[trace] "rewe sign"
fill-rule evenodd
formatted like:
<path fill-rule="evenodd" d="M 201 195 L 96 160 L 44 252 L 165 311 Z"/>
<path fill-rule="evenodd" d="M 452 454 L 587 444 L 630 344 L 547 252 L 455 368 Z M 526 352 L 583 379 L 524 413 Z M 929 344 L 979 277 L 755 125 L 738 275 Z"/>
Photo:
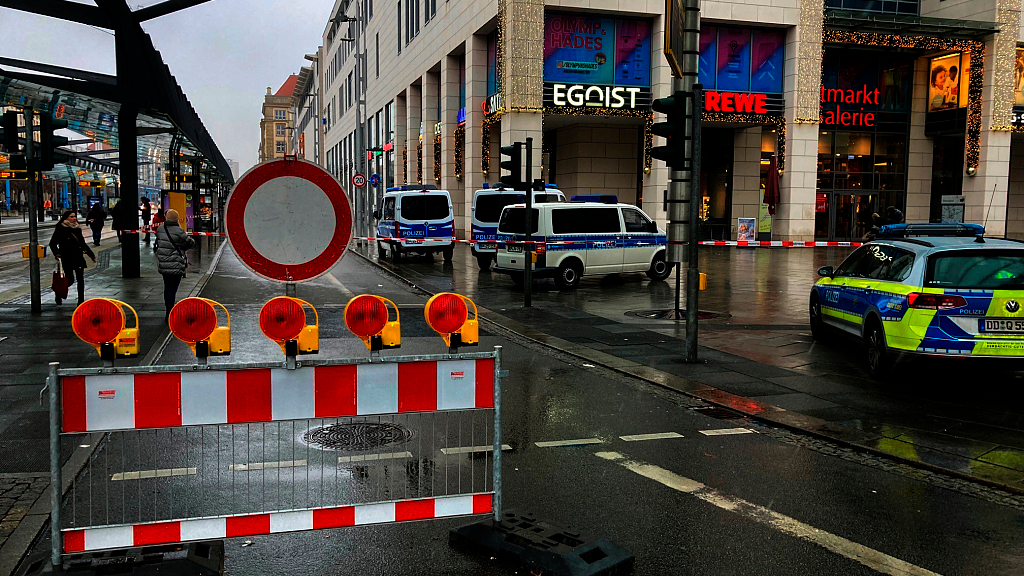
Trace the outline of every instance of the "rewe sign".
<path fill-rule="evenodd" d="M 767 111 L 767 94 L 708 91 L 705 92 L 704 109 L 709 112 L 752 113 L 765 114 Z"/>

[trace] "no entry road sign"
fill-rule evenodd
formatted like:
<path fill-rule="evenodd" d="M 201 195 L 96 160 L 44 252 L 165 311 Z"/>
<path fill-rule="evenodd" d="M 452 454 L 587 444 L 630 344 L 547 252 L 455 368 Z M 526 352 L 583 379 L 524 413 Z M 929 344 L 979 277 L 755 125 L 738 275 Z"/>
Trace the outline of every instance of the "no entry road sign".
<path fill-rule="evenodd" d="M 378 187 L 380 183 L 380 175 L 375 173 L 370 176 L 370 183 L 372 187 Z"/>
<path fill-rule="evenodd" d="M 338 181 L 320 166 L 304 160 L 280 159 L 262 163 L 252 168 L 237 182 L 228 199 L 225 211 L 226 230 L 231 246 L 243 264 L 259 275 L 272 280 L 293 283 L 313 279 L 328 271 L 342 258 L 351 239 L 353 220 L 349 200 Z"/>
<path fill-rule="evenodd" d="M 364 174 L 360 173 L 355 173 L 352 177 L 351 181 L 353 185 L 358 188 L 362 188 L 366 183 L 366 178 Z"/>

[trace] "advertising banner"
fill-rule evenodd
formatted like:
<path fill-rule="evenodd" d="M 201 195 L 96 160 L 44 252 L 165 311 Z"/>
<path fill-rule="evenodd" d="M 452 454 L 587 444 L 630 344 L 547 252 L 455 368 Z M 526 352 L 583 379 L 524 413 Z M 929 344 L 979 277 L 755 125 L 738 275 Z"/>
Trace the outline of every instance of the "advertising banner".
<path fill-rule="evenodd" d="M 781 93 L 783 89 L 783 78 L 785 31 L 781 30 L 754 30 L 751 68 L 752 74 L 750 91 L 754 92 L 773 93 Z"/>
<path fill-rule="evenodd" d="M 750 50 L 751 30 L 747 29 L 727 27 L 719 27 L 717 67 L 717 89 L 722 90 L 745 92 L 750 90 Z"/>
<path fill-rule="evenodd" d="M 1016 54 L 1014 78 L 1014 106 L 1024 106 L 1024 48 L 1018 47 L 1016 50 Z"/>
<path fill-rule="evenodd" d="M 698 82 L 700 82 L 705 90 L 712 90 L 716 88 L 715 80 L 717 67 L 717 50 L 718 28 L 714 26 L 702 26 L 700 33 L 698 61 Z"/>
<path fill-rule="evenodd" d="M 928 106 L 928 112 L 932 112 L 965 107 L 967 103 L 968 78 L 970 69 L 970 55 L 965 53 L 957 53 L 931 59 L 929 75 Z"/>
<path fill-rule="evenodd" d="M 651 57 L 651 41 L 652 25 L 650 20 L 628 19 L 617 19 L 616 24 L 615 67 L 615 85 L 622 86 L 650 86 Z"/>
<path fill-rule="evenodd" d="M 544 71 L 544 82 L 555 83 L 614 86 L 650 86 L 651 48 L 651 36 L 652 28 L 650 20 L 623 19 L 575 14 L 546 13 L 545 18 Z"/>
<path fill-rule="evenodd" d="M 737 241 L 754 241 L 757 229 L 758 218 L 737 218 Z"/>

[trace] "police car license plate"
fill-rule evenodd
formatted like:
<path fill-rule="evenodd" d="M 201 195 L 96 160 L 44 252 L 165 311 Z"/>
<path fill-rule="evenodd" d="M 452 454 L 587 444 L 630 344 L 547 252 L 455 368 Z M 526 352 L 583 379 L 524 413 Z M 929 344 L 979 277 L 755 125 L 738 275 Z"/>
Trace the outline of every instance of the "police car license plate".
<path fill-rule="evenodd" d="M 994 333 L 1007 333 L 1024 334 L 1024 319 L 982 319 L 979 327 L 981 332 Z"/>
<path fill-rule="evenodd" d="M 507 252 L 512 253 L 522 253 L 523 249 L 522 245 L 507 244 L 506 247 Z"/>

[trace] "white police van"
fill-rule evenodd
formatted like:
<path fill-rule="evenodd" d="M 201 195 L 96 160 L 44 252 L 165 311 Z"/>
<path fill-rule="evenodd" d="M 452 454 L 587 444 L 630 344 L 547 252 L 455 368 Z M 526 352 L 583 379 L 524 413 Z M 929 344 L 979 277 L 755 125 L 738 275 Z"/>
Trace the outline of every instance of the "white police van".
<path fill-rule="evenodd" d="M 533 206 L 534 225 L 533 234 L 535 260 L 532 266 L 532 276 L 536 278 L 552 277 L 559 288 L 575 288 L 583 275 L 644 272 L 653 280 L 665 280 L 672 269 L 666 261 L 667 235 L 638 207 L 623 203 L 571 202 L 538 204 Z M 504 207 L 498 226 L 495 272 L 508 274 L 516 285 L 522 285 L 524 272 L 525 204 Z"/>
<path fill-rule="evenodd" d="M 405 185 L 387 189 L 380 206 L 373 214 L 377 221 L 377 237 L 378 257 L 383 260 L 389 250 L 393 260 L 398 260 L 404 254 L 413 253 L 427 255 L 441 252 L 445 261 L 451 261 L 453 256 L 454 213 L 449 192 L 425 185 Z"/>
<path fill-rule="evenodd" d="M 521 191 L 510 190 L 503 187 L 495 188 L 488 188 L 485 182 L 485 188 L 474 192 L 472 208 L 471 228 L 472 252 L 477 259 L 480 269 L 485 270 L 489 269 L 495 257 L 497 243 L 496 238 L 498 223 L 502 210 L 506 206 L 525 202 L 525 194 Z M 544 191 L 533 191 L 533 203 L 564 202 L 566 197 L 552 184 L 548 184 Z"/>

